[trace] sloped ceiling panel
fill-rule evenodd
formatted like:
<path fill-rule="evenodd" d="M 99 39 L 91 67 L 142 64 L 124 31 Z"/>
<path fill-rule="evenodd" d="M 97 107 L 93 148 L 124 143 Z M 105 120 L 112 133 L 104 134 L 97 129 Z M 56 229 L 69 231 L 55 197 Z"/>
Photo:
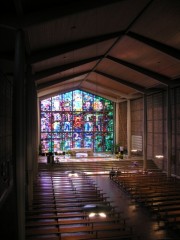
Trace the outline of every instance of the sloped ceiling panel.
<path fill-rule="evenodd" d="M 60 1 L 56 0 L 49 1 L 43 0 L 19 1 L 3 0 L 0 9 L 1 16 L 0 25 L 0 65 L 7 77 L 13 79 L 14 70 L 15 39 L 17 30 L 21 30 L 24 35 L 25 43 L 25 58 L 26 62 L 25 75 L 28 68 L 32 70 L 32 78 L 37 89 L 38 96 L 43 97 L 50 95 L 58 91 L 68 91 L 75 88 L 85 88 L 90 91 L 95 91 L 117 101 L 128 98 L 133 95 L 135 99 L 140 94 L 150 94 L 154 91 L 166 90 L 167 87 L 178 86 L 180 79 L 180 33 L 179 29 L 180 15 L 180 0 L 133 0 L 103 0 L 99 1 L 95 0 L 64 0 Z"/>

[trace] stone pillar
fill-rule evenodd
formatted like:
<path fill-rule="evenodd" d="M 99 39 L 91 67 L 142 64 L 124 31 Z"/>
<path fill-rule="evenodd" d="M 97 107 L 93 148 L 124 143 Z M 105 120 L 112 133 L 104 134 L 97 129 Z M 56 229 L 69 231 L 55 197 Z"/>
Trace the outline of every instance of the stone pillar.
<path fill-rule="evenodd" d="M 34 179 L 37 173 L 37 166 L 38 162 L 37 155 L 37 128 L 36 130 L 37 124 L 37 103 L 36 105 L 37 100 L 37 96 L 34 82 L 32 78 L 31 66 L 28 66 L 27 77 L 27 92 L 26 97 L 27 95 L 27 160 L 26 167 L 27 181 L 28 179 L 27 186 L 27 202 L 28 206 L 31 205 L 33 198 L 33 185 Z"/>
<path fill-rule="evenodd" d="M 40 129 L 39 113 L 38 115 L 39 102 L 38 100 L 36 87 L 37 86 L 33 85 L 34 89 L 33 98 L 33 103 L 34 101 L 33 107 L 34 111 L 33 109 L 33 134 L 35 137 L 33 139 L 33 160 L 34 165 L 33 166 L 33 175 L 34 179 L 36 178 L 38 171 L 38 165 L 39 149 L 39 140 L 40 138 L 39 133 Z M 39 129 L 38 127 L 39 125 Z"/>
<path fill-rule="evenodd" d="M 17 196 L 17 210 L 18 220 L 17 218 L 18 226 L 18 240 L 25 240 L 25 185 L 26 181 L 25 174 L 25 170 L 26 148 L 26 117 L 25 94 L 25 65 L 25 52 L 24 35 L 22 31 L 18 30 L 16 34 L 15 51 L 14 77 L 13 102 L 13 118 L 14 116 L 13 123 L 13 153 L 15 165 L 16 190 Z"/>

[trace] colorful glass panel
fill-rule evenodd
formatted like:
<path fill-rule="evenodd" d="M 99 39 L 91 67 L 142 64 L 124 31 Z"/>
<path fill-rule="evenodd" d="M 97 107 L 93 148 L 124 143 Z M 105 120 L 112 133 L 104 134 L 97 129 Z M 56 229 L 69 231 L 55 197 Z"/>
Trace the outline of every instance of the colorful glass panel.
<path fill-rule="evenodd" d="M 60 109 L 60 99 L 58 94 L 57 96 L 53 97 L 52 98 L 52 111 L 59 111 Z"/>
<path fill-rule="evenodd" d="M 83 130 L 84 121 L 82 112 L 74 112 L 73 119 L 73 128 L 74 132 L 82 132 Z"/>
<path fill-rule="evenodd" d="M 41 112 L 41 132 L 51 132 L 51 113 L 47 112 Z"/>
<path fill-rule="evenodd" d="M 78 90 L 77 90 L 73 92 L 73 111 L 82 111 L 82 91 Z"/>
<path fill-rule="evenodd" d="M 113 102 L 98 96 L 80 90 L 77 90 L 66 93 L 57 95 L 47 99 L 40 101 L 41 117 L 41 140 L 42 150 L 45 152 L 50 151 L 55 152 L 60 151 L 64 151 L 68 150 L 72 148 L 92 148 L 96 152 L 111 151 L 112 148 L 114 135 L 113 136 L 114 125 L 114 121 L 113 112 L 114 106 Z"/>
<path fill-rule="evenodd" d="M 41 107 L 40 105 L 41 111 L 51 111 L 51 98 L 46 99 L 41 101 Z"/>

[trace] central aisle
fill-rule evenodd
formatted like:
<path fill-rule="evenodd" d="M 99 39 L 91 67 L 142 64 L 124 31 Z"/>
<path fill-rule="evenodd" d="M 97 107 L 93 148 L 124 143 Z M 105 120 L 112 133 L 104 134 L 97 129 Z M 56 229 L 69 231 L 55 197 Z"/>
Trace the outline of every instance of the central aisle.
<path fill-rule="evenodd" d="M 158 227 L 157 221 L 153 220 L 149 213 L 143 207 L 135 205 L 127 195 L 120 189 L 117 186 L 114 182 L 110 180 L 108 176 L 100 176 L 96 175 L 98 176 L 92 176 L 93 180 L 95 181 L 99 188 L 103 190 L 103 192 L 107 193 L 107 198 L 108 196 L 110 201 L 113 201 L 112 205 L 116 207 L 117 211 L 123 212 L 123 216 L 127 218 L 127 224 L 133 227 L 133 229 L 137 234 L 139 236 L 144 240 L 162 240 L 168 239 L 167 233 L 163 230 L 159 230 Z M 171 239 L 173 238 L 168 238 Z"/>

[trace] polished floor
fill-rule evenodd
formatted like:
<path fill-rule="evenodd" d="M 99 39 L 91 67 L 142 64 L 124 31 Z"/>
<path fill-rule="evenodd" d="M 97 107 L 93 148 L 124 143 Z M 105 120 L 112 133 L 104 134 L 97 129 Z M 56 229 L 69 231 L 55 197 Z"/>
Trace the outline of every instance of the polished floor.
<path fill-rule="evenodd" d="M 179 238 L 176 236 L 171 232 L 169 232 L 163 227 L 163 223 L 158 223 L 154 216 L 149 213 L 148 210 L 141 206 L 136 204 L 132 201 L 131 197 L 126 194 L 123 190 L 118 187 L 116 183 L 109 179 L 108 174 L 98 174 L 90 176 L 96 183 L 101 190 L 105 193 L 109 200 L 113 202 L 112 205 L 116 207 L 116 210 L 121 212 L 123 217 L 127 218 L 127 224 L 132 227 L 133 231 L 138 235 L 140 240 L 167 240 L 169 239 L 174 240 Z M 71 162 L 106 161 L 112 161 L 110 160 L 119 161 L 112 155 L 99 155 L 92 158 L 77 158 L 61 157 L 59 162 Z M 47 161 L 47 157 L 40 157 L 38 162 L 42 163 Z"/>
<path fill-rule="evenodd" d="M 120 189 L 117 186 L 112 180 L 110 180 L 108 176 L 99 176 L 97 175 L 93 177 L 93 179 L 102 190 L 107 193 L 107 194 L 113 202 L 114 206 L 116 206 L 116 209 L 122 212 L 123 216 L 127 218 L 127 223 L 132 226 L 133 229 L 138 236 L 140 236 L 140 239 L 145 240 L 150 240 L 179 239 L 177 238 L 172 236 L 172 234 L 168 233 L 167 230 L 161 229 L 161 228 L 158 224 L 158 223 L 150 214 L 146 209 L 133 203 L 130 197 Z"/>

